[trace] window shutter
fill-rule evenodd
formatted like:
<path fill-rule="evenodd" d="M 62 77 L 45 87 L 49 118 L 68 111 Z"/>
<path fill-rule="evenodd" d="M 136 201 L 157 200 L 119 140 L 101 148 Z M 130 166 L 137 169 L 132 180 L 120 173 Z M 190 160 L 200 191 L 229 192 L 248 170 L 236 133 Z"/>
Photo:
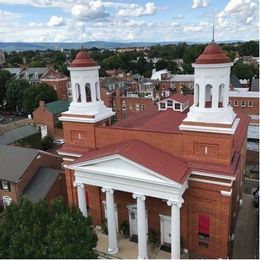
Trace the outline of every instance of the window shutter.
<path fill-rule="evenodd" d="M 2 190 L 3 189 L 2 185 L 2 181 L 0 179 L 0 189 Z"/>
<path fill-rule="evenodd" d="M 10 184 L 11 183 L 7 182 L 8 186 L 8 190 L 10 193 L 11 189 Z"/>

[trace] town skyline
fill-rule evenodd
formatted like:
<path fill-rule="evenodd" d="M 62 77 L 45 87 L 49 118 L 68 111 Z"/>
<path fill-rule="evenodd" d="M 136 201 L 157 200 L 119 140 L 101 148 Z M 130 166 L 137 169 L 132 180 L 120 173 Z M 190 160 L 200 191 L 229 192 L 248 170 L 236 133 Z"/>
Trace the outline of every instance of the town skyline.
<path fill-rule="evenodd" d="M 141 1 L 132 0 L 122 1 L 118 0 L 110 1 L 92 0 L 88 1 L 80 0 L 75 1 L 65 0 L 48 1 L 36 0 L 29 0 L 11 1 L 0 0 L 0 42 L 77 42 L 100 41 L 127 42 L 148 42 L 181 41 L 208 42 L 212 39 L 213 16 L 215 17 L 215 38 L 217 42 L 237 40 L 245 41 L 258 39 L 259 31 L 258 11 L 259 7 L 258 0 L 231 0 L 227 1 L 199 0 L 171 1 L 167 0 Z"/>

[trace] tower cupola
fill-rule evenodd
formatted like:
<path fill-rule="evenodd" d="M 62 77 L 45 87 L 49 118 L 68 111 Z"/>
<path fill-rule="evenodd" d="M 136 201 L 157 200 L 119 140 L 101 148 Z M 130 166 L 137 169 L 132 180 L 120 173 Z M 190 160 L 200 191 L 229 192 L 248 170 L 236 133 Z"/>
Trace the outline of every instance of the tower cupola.
<path fill-rule="evenodd" d="M 69 64 L 68 69 L 70 71 L 71 83 L 72 97 L 72 101 L 67 112 L 64 112 L 60 118 L 61 121 L 86 122 L 90 123 L 94 123 L 110 117 L 114 115 L 114 113 L 111 108 L 106 107 L 101 99 L 100 90 L 99 76 L 99 72 L 100 66 L 97 65 L 96 61 L 91 58 L 88 52 L 82 49 L 76 56 L 76 58 Z"/>
<path fill-rule="evenodd" d="M 233 133 L 234 131 L 236 114 L 234 113 L 233 109 L 229 104 L 230 69 L 233 64 L 219 46 L 213 41 L 206 47 L 204 51 L 196 60 L 192 65 L 194 68 L 194 103 L 180 127 L 181 130 L 199 131 L 201 130 L 209 132 L 220 132 Z"/>

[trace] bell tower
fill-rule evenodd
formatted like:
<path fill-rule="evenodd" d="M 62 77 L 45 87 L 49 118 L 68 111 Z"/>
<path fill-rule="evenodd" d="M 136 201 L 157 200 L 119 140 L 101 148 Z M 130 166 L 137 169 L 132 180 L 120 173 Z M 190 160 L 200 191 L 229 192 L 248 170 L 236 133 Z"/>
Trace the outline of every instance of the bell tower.
<path fill-rule="evenodd" d="M 180 127 L 181 130 L 224 133 L 233 134 L 238 123 L 236 120 L 236 115 L 233 110 L 233 109 L 229 104 L 229 93 L 230 73 L 230 69 L 233 64 L 230 60 L 213 39 L 212 41 L 205 49 L 203 53 L 196 60 L 193 66 L 195 71 L 194 94 L 194 103 Z"/>
<path fill-rule="evenodd" d="M 95 148 L 95 125 L 99 124 L 109 124 L 111 117 L 115 114 L 111 108 L 107 108 L 102 100 L 100 95 L 99 72 L 100 66 L 90 57 L 89 53 L 82 49 L 76 56 L 76 58 L 69 64 L 68 69 L 70 71 L 72 94 L 72 101 L 69 107 L 69 111 L 63 112 L 59 120 L 63 122 L 64 136 L 65 145 L 69 145 L 87 148 Z"/>

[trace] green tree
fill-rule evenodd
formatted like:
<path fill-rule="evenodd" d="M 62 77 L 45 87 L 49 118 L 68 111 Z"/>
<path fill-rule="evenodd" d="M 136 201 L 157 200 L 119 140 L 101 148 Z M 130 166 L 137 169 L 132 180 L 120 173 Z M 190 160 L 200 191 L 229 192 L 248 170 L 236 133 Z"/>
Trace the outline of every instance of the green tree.
<path fill-rule="evenodd" d="M 46 102 L 47 103 L 52 102 L 58 100 L 57 92 L 53 89 L 53 87 L 45 83 L 40 83 L 39 85 L 33 86 L 32 86 L 25 91 L 23 96 L 22 105 L 23 108 L 26 112 L 31 113 L 38 107 L 40 99 Z"/>
<path fill-rule="evenodd" d="M 13 110 L 20 111 L 21 111 L 22 106 L 23 96 L 25 92 L 29 87 L 30 89 L 30 85 L 28 81 L 23 79 L 13 79 L 7 84 L 6 97 L 7 104 L 8 108 Z"/>
<path fill-rule="evenodd" d="M 2 105 L 4 100 L 6 96 L 6 91 L 8 82 L 11 78 L 11 75 L 9 71 L 4 70 L 0 70 L 0 106 Z"/>
<path fill-rule="evenodd" d="M 242 44 L 241 45 L 239 49 L 239 52 L 241 56 L 251 56 L 258 57 L 259 55 L 259 42 L 253 41 L 248 41 L 250 42 L 246 42 Z"/>
<path fill-rule="evenodd" d="M 233 73 L 240 79 L 252 79 L 254 77 L 258 76 L 258 68 L 256 66 L 252 65 L 244 64 L 240 61 L 236 63 L 235 64 L 232 68 L 232 73 Z"/>
<path fill-rule="evenodd" d="M 45 151 L 53 147 L 54 147 L 54 141 L 53 137 L 49 136 L 45 136 L 42 141 L 42 149 Z"/>
<path fill-rule="evenodd" d="M 7 208 L 3 222 L 0 226 L 0 258 L 23 258 L 27 259 L 36 258 L 98 258 L 94 249 L 97 243 L 97 237 L 91 225 L 90 219 L 83 216 L 77 207 L 69 208 L 61 199 L 57 199 L 52 202 L 50 206 L 44 201 L 39 201 L 34 204 L 25 198 L 21 198 L 17 204 L 13 203 Z"/>

